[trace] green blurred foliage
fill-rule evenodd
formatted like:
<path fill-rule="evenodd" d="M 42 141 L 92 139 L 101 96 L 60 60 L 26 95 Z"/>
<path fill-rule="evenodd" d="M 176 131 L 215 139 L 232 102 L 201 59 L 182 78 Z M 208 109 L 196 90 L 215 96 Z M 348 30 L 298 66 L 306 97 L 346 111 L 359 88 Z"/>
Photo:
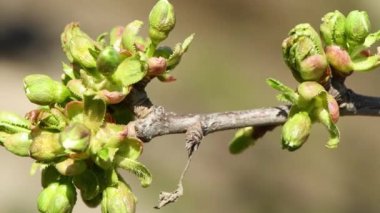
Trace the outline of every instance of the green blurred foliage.
<path fill-rule="evenodd" d="M 189 213 L 194 212 L 237 212 L 241 213 L 262 212 L 379 212 L 380 183 L 379 160 L 380 136 L 376 135 L 378 118 L 344 117 L 338 123 L 342 136 L 339 149 L 329 150 L 324 147 L 326 133 L 321 126 L 313 127 L 311 137 L 301 150 L 293 153 L 281 150 L 279 128 L 258 141 L 256 146 L 237 156 L 228 153 L 228 143 L 234 132 L 230 131 L 210 135 L 204 139 L 185 179 L 185 195 L 176 203 L 157 211 L 152 208 L 157 203 L 159 191 L 173 190 L 186 160 L 183 135 L 160 137 L 146 145 L 141 161 L 151 169 L 154 179 L 152 186 L 146 189 L 140 188 L 137 178 L 123 173 L 138 197 L 137 212 Z M 354 9 L 368 11 L 373 24 L 373 29 L 380 29 L 379 4 L 376 0 L 350 1 L 327 0 L 317 1 L 304 1 L 214 0 L 188 1 L 172 0 L 177 14 L 177 25 L 165 42 L 171 46 L 193 32 L 197 34 L 186 56 L 172 74 L 179 80 L 173 83 L 162 84 L 155 80 L 147 89 L 154 104 L 165 106 L 169 110 L 181 113 L 202 113 L 279 105 L 275 97 L 276 92 L 265 84 L 266 77 L 274 77 L 293 87 L 297 85 L 281 57 L 281 43 L 291 28 L 298 23 L 308 22 L 318 28 L 321 18 L 325 13 L 337 9 L 345 13 Z M 156 1 L 120 0 L 104 1 L 66 0 L 44 1 L 22 0 L 10 1 L 0 0 L 0 26 L 26 25 L 35 27 L 37 43 L 27 49 L 20 49 L 23 57 L 15 58 L 0 55 L 1 97 L 0 106 L 2 110 L 15 111 L 22 114 L 34 107 L 27 101 L 22 88 L 22 76 L 33 73 L 49 74 L 58 79 L 64 57 L 60 48 L 59 37 L 66 23 L 79 20 L 82 28 L 92 36 L 108 30 L 115 25 L 124 25 L 138 18 L 146 23 L 149 11 Z M 35 201 L 40 190 L 39 177 L 29 177 L 30 160 L 18 158 L 0 149 L 2 174 L 0 178 L 0 200 L 1 212 L 37 212 Z M 380 73 L 375 72 L 351 76 L 346 84 L 358 92 L 378 96 Z M 73 212 L 99 212 L 101 209 L 88 209 L 79 201 Z"/>

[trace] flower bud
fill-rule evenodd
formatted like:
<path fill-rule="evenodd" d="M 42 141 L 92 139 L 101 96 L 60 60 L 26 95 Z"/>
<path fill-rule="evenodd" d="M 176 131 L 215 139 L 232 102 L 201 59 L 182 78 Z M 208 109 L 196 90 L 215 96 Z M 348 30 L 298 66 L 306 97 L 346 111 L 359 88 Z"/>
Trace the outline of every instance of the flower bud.
<path fill-rule="evenodd" d="M 38 134 L 33 137 L 33 133 L 32 136 L 33 141 L 30 148 L 30 153 L 31 157 L 39 161 L 46 162 L 48 162 L 65 155 L 64 149 L 59 141 L 59 134 L 57 133 L 53 133 L 45 131 L 43 131 L 35 134 Z"/>
<path fill-rule="evenodd" d="M 80 190 L 83 200 L 91 200 L 97 197 L 101 193 L 100 189 L 101 187 L 99 182 L 98 177 L 91 169 L 87 169 L 82 173 L 78 175 L 73 177 L 73 181 L 76 187 Z"/>
<path fill-rule="evenodd" d="M 109 46 L 105 48 L 105 49 L 101 51 L 97 59 L 97 68 L 99 72 L 105 76 L 111 76 L 116 70 L 121 61 L 121 59 L 119 53 L 111 46 Z"/>
<path fill-rule="evenodd" d="M 345 25 L 345 16 L 340 12 L 336 10 L 334 12 L 330 12 L 325 15 L 322 19 L 322 23 L 320 26 L 320 30 L 322 38 L 326 45 L 338 45 L 342 47 L 346 46 Z"/>
<path fill-rule="evenodd" d="M 39 212 L 44 213 L 62 213 L 71 212 L 75 204 L 76 200 L 76 193 L 75 188 L 71 182 L 67 181 L 62 181 L 60 182 L 56 182 L 52 183 L 45 188 L 40 194 L 38 198 L 38 208 Z"/>
<path fill-rule="evenodd" d="M 294 151 L 301 147 L 306 141 L 310 133 L 311 127 L 311 120 L 307 112 L 303 111 L 301 111 L 288 118 L 282 129 L 282 141 L 283 147 L 284 149 L 288 149 L 290 151 Z"/>
<path fill-rule="evenodd" d="M 147 64 L 148 62 L 148 71 L 149 75 L 155 76 L 163 74 L 166 71 L 167 65 L 166 59 L 162 57 L 151 57 L 153 58 L 149 58 Z"/>
<path fill-rule="evenodd" d="M 117 148 L 109 147 L 105 147 L 100 150 L 93 156 L 93 160 L 95 163 L 97 165 L 103 169 L 108 170 L 106 169 L 110 169 L 113 166 L 114 162 L 114 158 L 118 150 Z"/>
<path fill-rule="evenodd" d="M 309 24 L 299 24 L 290 31 L 289 37 L 284 40 L 282 44 L 283 56 L 286 63 L 291 70 L 293 75 L 297 81 L 301 82 L 306 81 L 318 81 L 325 78 L 328 65 L 319 35 L 317 33 Z"/>
<path fill-rule="evenodd" d="M 55 164 L 55 167 L 59 173 L 65 176 L 73 176 L 78 175 L 85 171 L 87 167 L 86 162 L 82 160 L 76 160 L 69 158 Z"/>
<path fill-rule="evenodd" d="M 65 26 L 64 32 L 61 35 L 61 42 L 63 50 L 66 54 L 67 57 L 71 63 L 75 62 L 86 68 L 95 68 L 97 63 L 89 51 L 89 49 L 95 49 L 95 42 L 87 34 L 80 30 L 78 23 L 71 23 Z"/>
<path fill-rule="evenodd" d="M 345 28 L 347 37 L 347 42 L 350 50 L 364 43 L 366 37 L 369 35 L 371 26 L 370 21 L 368 15 L 365 11 L 361 11 L 355 10 L 356 11 L 351 11 L 347 16 L 345 24 Z"/>
<path fill-rule="evenodd" d="M 70 62 L 73 62 L 73 59 L 71 54 L 70 53 L 68 46 L 69 43 L 72 38 L 79 35 L 84 35 L 84 33 L 80 30 L 79 25 L 78 23 L 73 22 L 65 26 L 64 32 L 61 35 L 61 42 L 62 48 Z"/>
<path fill-rule="evenodd" d="M 336 100 L 332 95 L 328 94 L 327 93 L 327 98 L 328 108 L 331 118 L 333 122 L 333 123 L 337 123 L 339 119 L 340 115 L 339 106 Z"/>
<path fill-rule="evenodd" d="M 40 110 L 38 117 L 38 126 L 42 129 L 52 131 L 61 131 L 66 126 L 67 122 L 67 120 L 65 116 L 61 111 L 56 108 L 52 108 L 49 110 Z"/>
<path fill-rule="evenodd" d="M 24 78 L 24 87 L 26 94 L 27 98 L 33 103 L 40 105 L 51 105 L 57 103 L 62 103 L 68 99 L 71 95 L 69 90 L 61 83 L 53 80 L 48 76 L 40 74 L 32 74 L 34 75 L 29 75 Z"/>
<path fill-rule="evenodd" d="M 41 184 L 43 187 L 44 188 L 48 187 L 50 184 L 54 182 L 58 182 L 61 178 L 62 177 L 61 175 L 53 165 L 50 165 L 48 166 L 42 170 L 41 175 Z"/>
<path fill-rule="evenodd" d="M 153 43 L 157 44 L 162 41 L 166 39 L 171 30 L 174 28 L 176 20 L 175 19 L 175 15 L 173 6 L 170 4 L 168 0 L 159 0 L 156 4 L 152 9 L 149 15 L 149 35 Z"/>
<path fill-rule="evenodd" d="M 352 73 L 353 69 L 353 67 L 351 59 L 347 51 L 338 46 L 334 45 L 330 46 L 327 46 L 325 52 L 326 50 L 326 56 L 328 61 L 331 66 L 335 68 L 335 72 L 336 70 L 340 75 L 347 76 Z"/>
<path fill-rule="evenodd" d="M 234 137 L 230 143 L 229 148 L 230 153 L 235 154 L 236 154 L 240 153 L 246 149 L 250 146 L 254 144 L 254 140 L 252 136 L 253 136 L 254 128 L 252 127 L 246 127 L 240 129 L 236 132 Z"/>
<path fill-rule="evenodd" d="M 107 103 L 105 104 L 117 104 L 124 100 L 127 94 L 123 92 L 115 91 L 104 90 L 106 89 L 99 91 L 98 94 L 99 97 Z M 129 91 L 128 89 L 127 91 Z"/>
<path fill-rule="evenodd" d="M 29 156 L 29 151 L 32 141 L 30 138 L 29 133 L 24 132 L 20 132 L 9 136 L 4 142 L 4 145 L 7 150 L 16 155 L 24 157 Z"/>
<path fill-rule="evenodd" d="M 156 57 L 162 57 L 167 59 L 173 54 L 173 50 L 170 47 L 166 46 L 162 46 L 160 47 L 159 47 L 155 50 L 154 55 Z"/>
<path fill-rule="evenodd" d="M 310 101 L 311 100 L 318 95 L 323 91 L 325 91 L 324 87 L 318 83 L 313 81 L 307 81 L 302 83 L 298 86 L 297 91 L 301 98 L 306 101 Z"/>
<path fill-rule="evenodd" d="M 91 133 L 91 131 L 84 125 L 80 123 L 72 123 L 64 129 L 65 130 L 60 133 L 60 141 L 62 145 L 65 149 L 70 151 L 73 152 L 84 152 L 88 147 L 90 143 Z"/>
<path fill-rule="evenodd" d="M 103 213 L 111 213 L 116 212 L 131 213 L 135 212 L 136 200 L 135 196 L 134 195 L 131 191 L 128 185 L 127 185 L 121 181 L 119 181 L 117 186 L 115 187 L 107 187 L 103 192 L 103 198 L 101 204 L 101 209 Z"/>
<path fill-rule="evenodd" d="M 10 112 L 0 111 L 0 132 L 2 132 L 12 134 L 22 132 L 29 132 L 31 127 L 31 125 L 30 121 L 16 114 Z"/>

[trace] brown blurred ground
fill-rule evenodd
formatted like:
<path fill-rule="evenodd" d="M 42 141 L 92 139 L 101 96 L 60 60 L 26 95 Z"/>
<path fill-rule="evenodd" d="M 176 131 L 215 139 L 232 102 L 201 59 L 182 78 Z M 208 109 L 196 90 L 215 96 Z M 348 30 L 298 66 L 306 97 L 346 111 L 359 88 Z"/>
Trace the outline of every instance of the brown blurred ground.
<path fill-rule="evenodd" d="M 220 212 L 250 213 L 255 212 L 313 212 L 335 213 L 360 212 L 380 212 L 380 147 L 378 131 L 379 118 L 345 117 L 338 122 L 342 133 L 342 142 L 337 150 L 328 150 L 323 146 L 328 135 L 321 126 L 315 126 L 307 144 L 297 152 L 291 153 L 281 150 L 279 129 L 269 134 L 254 147 L 237 156 L 229 155 L 227 147 L 233 131 L 210 135 L 204 140 L 200 150 L 195 157 L 185 181 L 185 196 L 178 202 L 158 211 L 153 209 L 160 190 L 173 190 L 185 162 L 184 136 L 168 136 L 156 139 L 146 145 L 142 160 L 151 170 L 154 175 L 153 186 L 143 190 L 134 177 L 126 174 L 139 199 L 138 212 L 188 213 L 199 212 L 215 213 Z M 173 45 L 195 31 L 196 37 L 188 53 L 174 73 L 178 79 L 175 83 L 165 84 L 155 81 L 147 88 L 154 103 L 180 113 L 196 113 L 243 109 L 276 105 L 275 92 L 264 83 L 267 77 L 275 77 L 289 85 L 296 85 L 281 58 L 280 44 L 290 28 L 299 22 L 309 22 L 318 28 L 321 17 L 327 12 L 338 9 L 345 13 L 353 9 L 368 10 L 375 30 L 380 28 L 379 15 L 380 4 L 376 0 L 350 1 L 324 0 L 320 1 L 298 1 L 218 0 L 186 1 L 172 0 L 177 12 L 177 25 L 166 44 Z M 22 114 L 33 107 L 24 97 L 22 89 L 22 77 L 31 73 L 47 73 L 58 78 L 64 57 L 60 50 L 59 36 L 65 24 L 71 21 L 79 21 L 83 29 L 94 37 L 116 25 L 123 25 L 135 19 L 147 20 L 148 13 L 155 1 L 121 0 L 104 1 L 98 0 L 60 0 L 50 1 L 20 0 L 10 1 L 0 0 L 0 40 L 7 36 L 11 38 L 20 36 L 22 41 L 15 39 L 15 44 L 8 40 L 0 46 L 0 109 L 15 111 Z M 0 213 L 36 212 L 36 200 L 40 190 L 39 175 L 29 176 L 30 159 L 16 157 L 0 150 Z M 371 95 L 378 95 L 380 73 L 374 72 L 353 76 L 348 82 L 349 86 L 359 92 Z M 100 212 L 100 208 L 88 210 L 79 199 L 74 212 Z M 7 32 L 16 30 L 17 34 L 9 36 Z"/>

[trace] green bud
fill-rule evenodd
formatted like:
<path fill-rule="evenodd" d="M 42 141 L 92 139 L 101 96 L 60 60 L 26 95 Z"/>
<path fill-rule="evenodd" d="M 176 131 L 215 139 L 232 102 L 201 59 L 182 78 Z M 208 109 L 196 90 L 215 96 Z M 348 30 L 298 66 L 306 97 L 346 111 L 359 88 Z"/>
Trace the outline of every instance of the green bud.
<path fill-rule="evenodd" d="M 72 212 L 74 206 L 76 201 L 76 193 L 75 188 L 71 182 L 67 181 L 57 182 L 52 183 L 45 188 L 40 194 L 38 198 L 38 208 L 39 212 L 44 213 L 68 213 Z"/>
<path fill-rule="evenodd" d="M 115 187 L 107 187 L 103 192 L 103 198 L 101 204 L 101 209 L 102 213 L 131 213 L 135 212 L 136 200 L 135 196 L 134 195 L 131 191 L 128 185 L 127 185 L 121 181 L 119 181 L 118 185 Z"/>
<path fill-rule="evenodd" d="M 45 188 L 47 187 L 54 182 L 58 182 L 61 178 L 62 177 L 61 175 L 53 165 L 50 165 L 48 166 L 42 170 L 41 177 L 41 185 Z"/>
<path fill-rule="evenodd" d="M 353 65 L 350 56 L 346 50 L 338 46 L 334 45 L 331 46 L 327 46 L 326 49 L 326 53 L 327 59 L 330 65 L 335 68 L 335 71 L 339 72 L 337 73 L 343 76 L 347 76 L 352 73 L 353 69 Z"/>
<path fill-rule="evenodd" d="M 320 38 L 317 32 L 312 28 L 310 24 L 299 24 L 292 29 L 289 34 L 289 37 L 284 40 L 282 44 L 283 56 L 286 63 L 291 70 L 293 75 L 297 81 L 301 82 L 306 81 L 321 81 L 321 79 L 325 80 L 325 76 L 327 75 L 327 69 L 328 65 Z"/>
<path fill-rule="evenodd" d="M 22 132 L 30 132 L 31 124 L 28 120 L 16 114 L 10 112 L 0 111 L 0 132 L 11 134 Z"/>
<path fill-rule="evenodd" d="M 66 159 L 55 164 L 55 167 L 59 173 L 65 176 L 73 176 L 78 175 L 85 171 L 87 167 L 87 165 L 85 161 L 81 160 L 76 160 L 69 158 Z"/>
<path fill-rule="evenodd" d="M 61 35 L 61 42 L 62 48 L 70 62 L 73 62 L 73 58 L 71 54 L 70 53 L 68 45 L 71 39 L 76 36 L 81 35 L 85 35 L 80 29 L 78 23 L 73 22 L 71 23 L 66 25 L 64 31 Z"/>
<path fill-rule="evenodd" d="M 29 156 L 29 151 L 32 141 L 30 138 L 29 133 L 24 132 L 20 132 L 9 136 L 4 142 L 4 145 L 7 150 L 16 155 L 24 157 Z"/>
<path fill-rule="evenodd" d="M 162 46 L 160 47 L 159 47 L 155 50 L 154 55 L 156 57 L 162 57 L 167 59 L 173 54 L 173 50 L 170 47 L 166 46 Z"/>
<path fill-rule="evenodd" d="M 159 0 L 156 4 L 152 9 L 149 15 L 149 35 L 153 43 L 157 44 L 166 39 L 171 30 L 174 28 L 176 22 L 175 17 L 174 8 L 172 4 L 170 4 L 168 0 Z"/>
<path fill-rule="evenodd" d="M 38 126 L 42 129 L 52 131 L 61 131 L 65 127 L 67 123 L 67 119 L 63 113 L 59 110 L 57 108 L 53 108 L 49 110 L 40 110 L 38 117 Z"/>
<path fill-rule="evenodd" d="M 290 151 L 294 151 L 301 147 L 306 141 L 310 133 L 312 123 L 310 118 L 307 112 L 303 111 L 301 111 L 288 118 L 282 129 L 282 139 L 283 147 L 284 149 L 288 149 Z"/>
<path fill-rule="evenodd" d="M 236 154 L 240 153 L 246 149 L 250 146 L 254 144 L 254 141 L 252 135 L 254 131 L 254 128 L 252 127 L 246 127 L 240 129 L 236 132 L 234 137 L 230 143 L 229 148 L 230 153 L 235 154 Z"/>
<path fill-rule="evenodd" d="M 92 199 L 87 199 L 89 200 L 83 199 L 83 195 L 82 198 L 83 201 L 88 207 L 93 208 L 97 207 L 101 202 L 103 197 L 102 193 L 99 193 L 97 196 Z"/>
<path fill-rule="evenodd" d="M 84 124 L 78 123 L 72 123 L 64 129 L 65 130 L 60 133 L 60 141 L 62 145 L 65 149 L 70 151 L 73 152 L 83 152 L 88 148 L 90 141 L 91 136 L 91 132 Z"/>
<path fill-rule="evenodd" d="M 86 68 L 92 69 L 96 67 L 96 62 L 94 58 L 89 51 L 95 49 L 95 42 L 87 34 L 80 30 L 78 23 L 71 23 L 65 26 L 64 32 L 61 35 L 61 42 L 63 50 L 66 54 L 67 57 L 71 63 L 77 63 Z"/>
<path fill-rule="evenodd" d="M 48 162 L 53 160 L 59 157 L 67 155 L 66 154 L 59 140 L 59 134 L 45 131 L 41 131 L 43 132 L 35 133 L 36 135 L 31 134 L 33 135 L 32 136 L 33 141 L 30 148 L 30 153 L 31 157 L 39 161 L 46 162 Z"/>
<path fill-rule="evenodd" d="M 311 100 L 322 92 L 325 91 L 324 87 L 318 83 L 313 81 L 307 81 L 302 83 L 298 86 L 297 91 L 301 98 L 306 101 L 310 101 Z"/>
<path fill-rule="evenodd" d="M 347 37 L 347 41 L 349 49 L 351 50 L 360 45 L 363 44 L 367 36 L 369 35 L 371 26 L 370 21 L 368 15 L 365 11 L 361 11 L 355 10 L 356 11 L 352 11 L 347 15 L 345 27 Z"/>
<path fill-rule="evenodd" d="M 121 59 L 119 53 L 111 46 L 109 46 L 105 48 L 105 49 L 101 51 L 97 59 L 97 68 L 99 72 L 105 76 L 111 76 L 116 70 L 121 61 Z"/>
<path fill-rule="evenodd" d="M 90 149 L 92 154 L 94 155 L 104 148 L 120 148 L 125 143 L 127 135 L 126 134 L 126 126 L 124 125 L 120 125 L 108 123 L 105 125 L 97 131 L 95 136 L 91 138 L 91 144 Z"/>
<path fill-rule="evenodd" d="M 73 181 L 76 187 L 80 190 L 81 194 L 83 200 L 91 200 L 97 197 L 100 193 L 100 184 L 98 178 L 98 176 L 90 169 L 85 170 L 85 171 L 78 175 L 73 177 Z"/>
<path fill-rule="evenodd" d="M 338 45 L 342 47 L 346 46 L 345 25 L 345 16 L 340 12 L 336 10 L 334 12 L 330 12 L 325 15 L 322 19 L 322 23 L 320 26 L 320 30 L 322 38 L 326 45 Z"/>
<path fill-rule="evenodd" d="M 27 98 L 33 103 L 40 105 L 51 105 L 57 103 L 62 103 L 66 101 L 71 95 L 69 90 L 61 83 L 53 80 L 48 76 L 40 74 L 32 74 L 34 75 L 29 75 L 24 78 L 24 87 L 26 94 Z"/>
<path fill-rule="evenodd" d="M 115 155 L 118 150 L 118 148 L 106 147 L 98 151 L 94 157 L 93 155 L 93 160 L 96 164 L 97 165 L 103 169 L 109 169 L 113 166 L 114 160 Z"/>

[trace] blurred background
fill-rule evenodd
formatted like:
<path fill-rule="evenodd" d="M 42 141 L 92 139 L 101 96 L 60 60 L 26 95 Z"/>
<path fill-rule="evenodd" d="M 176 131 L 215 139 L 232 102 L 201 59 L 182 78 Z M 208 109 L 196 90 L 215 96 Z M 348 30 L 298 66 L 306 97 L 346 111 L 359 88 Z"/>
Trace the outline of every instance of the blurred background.
<path fill-rule="evenodd" d="M 155 139 L 145 146 L 141 161 L 149 167 L 154 176 L 152 187 L 142 189 L 135 177 L 123 172 L 139 200 L 137 212 L 150 213 L 236 212 L 241 213 L 264 212 L 322 212 L 329 213 L 380 212 L 380 137 L 377 133 L 379 118 L 357 117 L 342 117 L 338 124 L 342 134 L 341 144 L 337 150 L 329 150 L 323 146 L 327 140 L 327 132 L 319 125 L 315 125 L 308 141 L 301 149 L 293 153 L 282 150 L 280 143 L 280 128 L 267 135 L 253 147 L 236 156 L 229 154 L 227 145 L 235 131 L 228 131 L 207 136 L 195 156 L 184 182 L 185 194 L 179 201 L 161 210 L 154 210 L 153 206 L 157 205 L 159 191 L 173 191 L 186 161 L 183 135 L 166 136 Z M 276 92 L 265 84 L 266 77 L 274 77 L 295 88 L 296 83 L 282 60 L 280 45 L 290 29 L 298 23 L 307 22 L 319 28 L 320 19 L 325 13 L 337 9 L 346 14 L 353 9 L 368 10 L 374 31 L 380 28 L 380 5 L 377 0 L 347 1 L 328 0 L 314 1 L 302 1 L 216 0 L 188 1 L 172 0 L 177 14 L 177 25 L 165 44 L 172 46 L 194 32 L 196 36 L 188 52 L 174 72 L 177 81 L 173 83 L 152 82 L 148 89 L 152 102 L 180 114 L 193 113 L 204 113 L 272 106 L 279 104 L 275 97 Z M 0 0 L 0 109 L 22 114 L 35 107 L 25 99 L 22 87 L 23 76 L 34 73 L 46 73 L 58 79 L 61 71 L 61 62 L 66 60 L 61 50 L 59 37 L 65 25 L 72 21 L 79 21 L 82 29 L 94 37 L 116 25 L 125 25 L 137 18 L 146 22 L 151 7 L 155 4 L 155 0 L 114 0 L 110 1 L 92 0 L 58 0 L 52 1 L 18 0 L 10 1 Z M 15 213 L 36 212 L 36 199 L 41 190 L 39 173 L 30 177 L 29 172 L 32 160 L 14 156 L 0 148 L 0 208 L 2 213 Z M 356 91 L 369 95 L 380 95 L 379 72 L 353 75 L 346 83 Z M 73 212 L 80 213 L 100 212 L 100 208 L 88 209 L 79 198 Z M 146 26 L 142 31 L 146 34 Z"/>

